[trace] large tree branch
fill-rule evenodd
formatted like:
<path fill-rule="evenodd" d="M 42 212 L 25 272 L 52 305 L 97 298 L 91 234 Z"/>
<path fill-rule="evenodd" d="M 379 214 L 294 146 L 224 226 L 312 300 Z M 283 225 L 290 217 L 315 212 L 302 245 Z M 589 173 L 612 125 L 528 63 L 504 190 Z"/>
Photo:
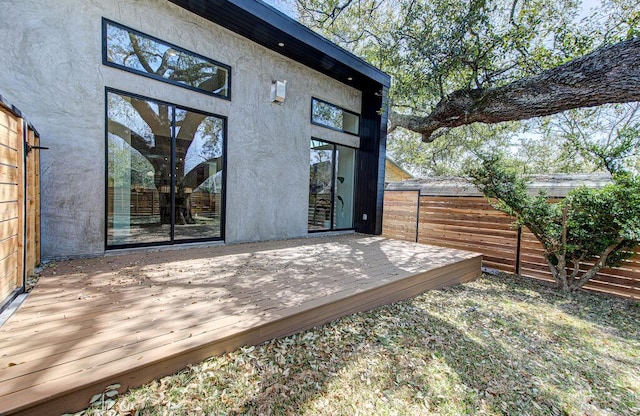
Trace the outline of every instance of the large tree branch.
<path fill-rule="evenodd" d="M 189 187 L 195 190 L 197 188 L 207 179 L 218 171 L 222 169 L 222 158 L 213 158 L 200 163 L 185 174 L 182 183 L 185 187 Z M 212 167 L 213 163 L 216 167 Z"/>
<path fill-rule="evenodd" d="M 524 78 L 501 87 L 482 89 L 458 90 L 443 98 L 427 116 L 404 115 L 396 113 L 391 114 L 391 130 L 402 127 L 422 134 L 424 142 L 433 141 L 433 133 L 444 127 L 456 127 L 476 122 L 491 123 L 526 119 L 554 114 L 570 109 L 596 106 L 608 103 L 620 103 L 640 101 L 640 36 L 609 46 L 600 48 L 589 54 L 534 76 Z"/>
<path fill-rule="evenodd" d="M 108 131 L 118 136 L 131 145 L 131 147 L 137 151 L 151 163 L 154 167 L 158 167 L 160 162 L 158 156 L 163 152 L 170 152 L 171 137 L 161 137 L 155 136 L 155 143 L 150 143 L 143 137 L 133 131 L 128 127 L 114 120 L 110 119 L 108 121 Z"/>
<path fill-rule="evenodd" d="M 150 65 L 148 64 L 147 57 L 145 57 L 145 54 L 138 41 L 138 37 L 133 33 L 129 33 L 129 38 L 134 51 L 140 63 L 143 67 L 148 73 L 153 74 L 154 72 Z"/>
<path fill-rule="evenodd" d="M 154 135 L 170 136 L 170 130 L 171 126 L 169 120 L 168 115 L 160 105 L 157 113 L 147 100 L 135 99 L 131 99 L 130 104 L 136 111 L 152 131 Z M 162 113 L 164 114 L 157 114 Z"/>
<path fill-rule="evenodd" d="M 615 241 L 608 246 L 603 251 L 599 256 L 599 258 L 595 264 L 579 279 L 575 281 L 570 282 L 572 290 L 578 290 L 592 278 L 595 277 L 600 270 L 606 267 L 606 263 L 609 256 L 615 250 L 624 242 L 624 237 L 618 237 Z"/>
<path fill-rule="evenodd" d="M 194 139 L 196 135 L 197 130 L 207 116 L 203 114 L 194 112 L 188 112 L 184 119 L 178 122 L 179 129 L 177 133 L 177 139 L 185 141 L 187 143 L 187 147 Z M 183 149 L 185 153 L 187 149 Z"/>

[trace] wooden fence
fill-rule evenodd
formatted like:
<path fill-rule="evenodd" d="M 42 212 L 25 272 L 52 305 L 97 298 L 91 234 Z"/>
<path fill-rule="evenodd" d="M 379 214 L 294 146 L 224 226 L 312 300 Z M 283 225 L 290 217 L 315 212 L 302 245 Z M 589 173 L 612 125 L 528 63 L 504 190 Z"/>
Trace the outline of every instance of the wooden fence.
<path fill-rule="evenodd" d="M 0 310 L 18 293 L 24 289 L 25 277 L 33 274 L 35 266 L 40 263 L 40 199 L 39 152 L 32 149 L 39 146 L 39 135 L 21 116 L 19 111 L 7 103 L 0 96 Z"/>
<path fill-rule="evenodd" d="M 160 193 L 155 189 L 139 189 L 119 188 L 109 187 L 109 194 L 114 197 L 108 199 L 108 214 L 109 218 L 113 217 L 115 211 L 122 212 L 128 212 L 133 216 L 141 217 L 160 216 Z M 191 194 L 189 198 L 190 209 L 193 215 L 197 215 L 210 216 L 221 211 L 221 193 L 212 193 L 205 191 L 198 191 Z"/>
<path fill-rule="evenodd" d="M 548 281 L 553 279 L 542 254 L 542 246 L 527 229 L 517 230 L 512 227 L 513 218 L 493 208 L 484 197 L 470 196 L 457 197 L 453 196 L 436 196 L 420 195 L 420 190 L 386 190 L 384 200 L 383 235 L 392 238 L 483 253 L 483 266 L 489 268 Z M 639 254 L 619 268 L 603 270 L 584 287 L 587 289 L 640 300 L 640 248 L 636 248 Z"/>

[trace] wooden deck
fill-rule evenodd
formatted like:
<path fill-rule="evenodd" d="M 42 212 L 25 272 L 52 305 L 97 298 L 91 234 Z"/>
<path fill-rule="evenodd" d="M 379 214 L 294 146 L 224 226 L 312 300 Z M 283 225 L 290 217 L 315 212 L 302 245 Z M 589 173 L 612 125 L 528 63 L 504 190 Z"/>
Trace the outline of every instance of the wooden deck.
<path fill-rule="evenodd" d="M 340 236 L 138 253 L 92 259 L 63 262 L 47 269 L 28 299 L 0 330 L 0 414 L 58 414 L 85 408 L 92 395 L 101 392 L 108 384 L 119 383 L 125 389 L 177 371 L 192 363 L 247 345 L 290 334 L 354 313 L 413 296 L 428 290 L 473 280 L 479 276 L 481 259 L 478 254 L 375 237 L 353 234 Z"/>

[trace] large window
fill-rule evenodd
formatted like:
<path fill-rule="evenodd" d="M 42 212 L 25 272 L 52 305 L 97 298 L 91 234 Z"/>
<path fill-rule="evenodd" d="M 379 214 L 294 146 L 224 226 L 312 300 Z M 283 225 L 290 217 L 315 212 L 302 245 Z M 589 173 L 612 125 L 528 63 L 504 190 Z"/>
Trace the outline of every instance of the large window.
<path fill-rule="evenodd" d="M 312 123 L 335 130 L 355 135 L 359 135 L 359 115 L 322 100 L 316 98 L 312 98 L 311 119 Z"/>
<path fill-rule="evenodd" d="M 226 124 L 225 118 L 118 91 L 108 90 L 106 95 L 107 115 L 107 246 L 112 247 L 218 239 L 223 238 L 224 204 L 224 178 L 223 174 Z"/>
<path fill-rule="evenodd" d="M 198 91 L 225 98 L 230 98 L 230 67 L 179 47 L 105 19 L 103 19 L 103 64 L 115 67 Z"/>
<path fill-rule="evenodd" d="M 310 176 L 308 222 L 308 231 L 319 231 L 347 229 L 353 228 L 354 195 L 355 179 L 356 150 L 352 148 L 312 139 L 310 143 Z"/>

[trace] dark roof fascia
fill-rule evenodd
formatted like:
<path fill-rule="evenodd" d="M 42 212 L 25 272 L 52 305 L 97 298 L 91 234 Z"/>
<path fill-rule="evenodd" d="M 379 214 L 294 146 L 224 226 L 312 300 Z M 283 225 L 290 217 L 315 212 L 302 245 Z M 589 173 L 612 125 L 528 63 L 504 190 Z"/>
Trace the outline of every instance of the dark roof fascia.
<path fill-rule="evenodd" d="M 168 0 L 183 8 L 281 54 L 332 77 L 346 84 L 362 89 L 373 84 L 382 87 L 390 87 L 390 76 L 362 59 L 329 41 L 293 19 L 261 1 L 251 0 Z M 283 42 L 286 46 L 280 47 L 278 42 Z M 354 78 L 351 82 L 347 79 L 350 75 Z"/>

